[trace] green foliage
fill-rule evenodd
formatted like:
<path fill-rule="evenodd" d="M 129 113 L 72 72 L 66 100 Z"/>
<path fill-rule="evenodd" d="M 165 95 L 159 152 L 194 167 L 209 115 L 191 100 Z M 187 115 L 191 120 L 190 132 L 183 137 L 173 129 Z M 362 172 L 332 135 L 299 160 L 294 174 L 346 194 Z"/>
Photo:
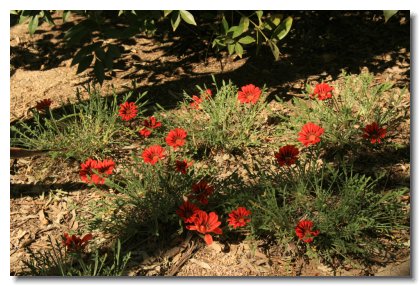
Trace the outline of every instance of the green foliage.
<path fill-rule="evenodd" d="M 131 253 L 129 252 L 122 256 L 121 249 L 121 244 L 119 240 L 117 242 L 113 247 L 111 257 L 108 253 L 100 254 L 99 249 L 92 253 L 67 253 L 63 245 L 57 241 L 53 243 L 49 236 L 49 242 L 52 247 L 50 251 L 40 251 L 34 252 L 29 249 L 29 260 L 24 261 L 25 266 L 30 270 L 26 275 L 39 276 L 123 276 L 127 263 L 130 259 Z"/>
<path fill-rule="evenodd" d="M 363 73 L 359 75 L 346 75 L 344 71 L 334 88 L 332 98 L 327 100 L 319 100 L 310 96 L 314 87 L 307 87 L 307 92 L 304 98 L 295 98 L 293 101 L 293 117 L 286 117 L 280 115 L 285 120 L 285 124 L 279 126 L 278 133 L 283 134 L 285 138 L 297 138 L 297 134 L 305 123 L 310 122 L 314 122 L 326 130 L 322 137 L 322 144 L 328 148 L 330 147 L 336 150 L 356 150 L 358 145 L 364 145 L 366 141 L 362 137 L 364 127 L 372 122 L 376 122 L 381 126 L 385 126 L 387 130 L 386 141 L 397 135 L 397 128 L 407 117 L 409 102 L 407 102 L 407 91 L 392 87 L 390 83 L 376 83 L 373 75 L 369 73 Z"/>
<path fill-rule="evenodd" d="M 290 31 L 293 20 L 290 16 L 285 18 L 281 14 L 258 11 L 246 14 L 240 11 L 230 12 L 218 11 L 194 12 L 195 16 L 190 12 L 185 10 L 143 11 L 72 11 L 66 10 L 61 12 L 63 21 L 68 21 L 70 13 L 78 15 L 82 20 L 67 30 L 64 35 L 64 40 L 68 46 L 78 48 L 73 57 L 72 65 L 78 65 L 77 73 L 80 73 L 92 67 L 97 81 L 102 85 L 106 74 L 113 70 L 114 64 L 121 56 L 122 50 L 117 46 L 120 40 L 128 39 L 140 34 L 153 35 L 158 30 L 167 35 L 170 31 L 165 23 L 169 22 L 173 33 L 177 30 L 183 22 L 187 24 L 185 28 L 207 36 L 206 42 L 210 43 L 216 51 L 227 50 L 230 56 L 242 58 L 248 48 L 257 45 L 257 52 L 263 46 L 268 46 L 271 50 L 275 59 L 278 60 L 280 55 L 279 44 Z M 42 10 L 38 11 L 13 10 L 11 13 L 20 17 L 19 24 L 29 19 L 29 33 L 34 34 L 40 23 L 45 20 L 52 25 L 55 24 L 51 16 L 55 11 Z"/>
<path fill-rule="evenodd" d="M 385 23 L 393 16 L 397 13 L 398 13 L 398 10 L 383 10 L 383 12 L 385 19 Z"/>
<path fill-rule="evenodd" d="M 58 151 L 52 153 L 53 155 L 60 156 L 67 158 L 71 157 L 82 160 L 92 156 L 100 158 L 104 156 L 109 156 L 115 148 L 124 144 L 128 139 L 132 131 L 124 126 L 118 115 L 120 100 L 125 101 L 132 97 L 133 92 L 130 92 L 123 97 L 119 98 L 115 92 L 109 100 L 101 95 L 98 90 L 88 87 L 86 91 L 89 95 L 89 100 L 82 100 L 79 91 L 77 93 L 77 102 L 73 103 L 68 102 L 68 106 L 58 111 L 54 111 L 48 110 L 46 114 L 43 114 L 34 109 L 32 111 L 34 117 L 32 122 L 20 121 L 11 127 L 11 145 L 23 147 L 34 150 L 50 149 Z M 139 103 L 147 93 L 142 93 L 135 101 L 139 107 L 139 115 L 144 111 L 143 107 L 145 102 Z"/>
<path fill-rule="evenodd" d="M 275 177 L 262 175 L 261 188 L 262 194 L 253 200 L 253 213 L 252 228 L 255 235 L 270 234 L 276 238 L 280 245 L 285 245 L 295 239 L 294 228 L 301 219 L 308 219 L 314 221 L 315 229 L 320 230 L 320 235 L 314 239 L 313 243 L 319 256 L 323 258 L 326 262 L 331 263 L 334 257 L 345 258 L 369 258 L 377 250 L 385 247 L 385 243 L 372 237 L 385 236 L 391 232 L 400 229 L 407 229 L 406 218 L 400 198 L 407 190 L 397 190 L 382 192 L 378 189 L 377 184 L 380 177 L 373 179 L 361 174 L 357 174 L 346 168 L 340 169 L 326 165 L 318 173 L 307 177 L 307 182 L 296 175 L 294 185 Z"/>
<path fill-rule="evenodd" d="M 190 107 L 191 100 L 191 96 L 185 94 L 186 100 L 181 104 L 179 112 L 175 112 L 168 114 L 165 122 L 165 126 L 176 127 L 183 126 L 187 131 L 191 139 L 189 143 L 192 149 L 196 151 L 200 149 L 222 149 L 230 151 L 247 146 L 259 146 L 266 135 L 261 126 L 265 121 L 265 117 L 269 112 L 267 106 L 265 88 L 262 88 L 262 93 L 256 104 L 248 104 L 240 103 L 238 99 L 238 88 L 231 82 L 226 83 L 224 80 L 219 88 L 215 80 L 213 85 L 216 90 L 214 95 L 203 100 L 200 104 L 199 110 Z M 205 89 L 197 87 L 201 95 L 205 94 Z"/>

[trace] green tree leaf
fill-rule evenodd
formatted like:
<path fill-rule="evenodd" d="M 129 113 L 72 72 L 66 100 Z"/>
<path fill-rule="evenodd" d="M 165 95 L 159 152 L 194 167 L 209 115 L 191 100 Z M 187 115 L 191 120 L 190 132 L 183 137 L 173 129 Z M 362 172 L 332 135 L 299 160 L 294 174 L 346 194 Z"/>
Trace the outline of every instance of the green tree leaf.
<path fill-rule="evenodd" d="M 242 45 L 240 43 L 236 43 L 235 46 L 235 52 L 241 59 L 244 51 Z"/>
<path fill-rule="evenodd" d="M 262 20 L 261 20 L 263 13 L 264 12 L 260 10 L 255 12 L 258 18 L 259 22 L 259 28 L 262 24 Z"/>
<path fill-rule="evenodd" d="M 71 11 L 67 10 L 64 10 L 62 15 L 62 19 L 63 23 L 68 21 L 69 17 L 70 17 Z"/>
<path fill-rule="evenodd" d="M 180 14 L 182 18 L 185 22 L 189 24 L 197 26 L 195 25 L 197 25 L 193 16 L 191 13 L 185 10 L 180 10 Z"/>
<path fill-rule="evenodd" d="M 228 44 L 228 49 L 229 55 L 232 55 L 234 52 L 235 48 L 235 44 Z"/>
<path fill-rule="evenodd" d="M 172 13 L 171 20 L 171 24 L 174 32 L 176 30 L 181 20 L 180 14 L 178 11 L 174 13 Z"/>
<path fill-rule="evenodd" d="M 173 10 L 164 10 L 163 13 L 164 13 L 164 17 L 166 17 L 170 14 L 171 14 Z"/>
<path fill-rule="evenodd" d="M 269 44 L 271 50 L 276 61 L 279 59 L 280 52 L 277 46 L 274 42 L 270 41 Z"/>
<path fill-rule="evenodd" d="M 249 27 L 249 22 L 250 24 L 249 18 L 245 16 L 242 16 L 240 20 L 239 26 L 243 28 L 243 32 L 244 32 L 248 31 Z"/>
<path fill-rule="evenodd" d="M 271 38 L 275 37 L 279 40 L 283 39 L 289 32 L 291 28 L 293 22 L 293 18 L 289 16 L 290 17 L 288 17 L 282 21 L 282 22 L 274 31 L 271 37 Z"/>
<path fill-rule="evenodd" d="M 34 34 L 37 28 L 39 23 L 39 18 L 38 20 L 39 16 L 37 15 L 30 17 L 29 25 L 28 26 L 29 32 L 32 36 Z"/>
<path fill-rule="evenodd" d="M 385 23 L 393 16 L 399 11 L 397 10 L 383 10 L 383 12 L 385 19 Z"/>
<path fill-rule="evenodd" d="M 229 26 L 227 22 L 225 17 L 224 16 L 223 14 L 222 23 L 222 24 L 225 34 L 228 32 L 229 28 Z"/>
<path fill-rule="evenodd" d="M 255 40 L 253 37 L 249 36 L 245 36 L 238 40 L 239 43 L 247 45 L 248 44 L 250 44 L 256 41 Z"/>

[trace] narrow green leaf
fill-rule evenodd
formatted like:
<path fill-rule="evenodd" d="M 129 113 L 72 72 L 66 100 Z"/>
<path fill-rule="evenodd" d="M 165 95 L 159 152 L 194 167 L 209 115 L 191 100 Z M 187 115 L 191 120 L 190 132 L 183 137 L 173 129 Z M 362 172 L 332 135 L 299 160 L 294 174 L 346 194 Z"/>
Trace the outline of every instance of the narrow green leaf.
<path fill-rule="evenodd" d="M 82 59 L 81 60 L 78 66 L 77 73 L 78 74 L 86 70 L 90 65 L 93 59 L 93 55 L 89 54 L 91 55 L 88 55 Z"/>
<path fill-rule="evenodd" d="M 170 14 L 172 14 L 170 13 L 174 10 L 164 10 L 163 13 L 164 13 L 164 17 L 166 17 Z"/>
<path fill-rule="evenodd" d="M 181 20 L 180 14 L 178 11 L 174 13 L 172 13 L 171 20 L 171 24 L 174 32 L 176 30 Z"/>
<path fill-rule="evenodd" d="M 10 14 L 14 15 L 18 15 L 18 10 L 10 10 Z"/>
<path fill-rule="evenodd" d="M 30 17 L 29 25 L 28 26 L 29 32 L 32 36 L 34 34 L 38 26 L 39 20 L 39 16 L 37 15 Z"/>
<path fill-rule="evenodd" d="M 123 13 L 124 15 L 124 10 L 119 10 L 118 15 L 118 17 L 122 15 Z"/>
<path fill-rule="evenodd" d="M 104 74 L 104 67 L 102 63 L 102 62 L 98 61 L 95 61 L 94 69 L 94 73 L 99 83 L 102 85 L 102 84 L 104 80 L 105 75 Z"/>
<path fill-rule="evenodd" d="M 383 10 L 383 12 L 385 19 L 385 23 L 393 16 L 399 11 L 397 10 Z"/>
<path fill-rule="evenodd" d="M 238 42 L 242 44 L 246 44 L 244 45 L 250 44 L 256 41 L 255 40 L 253 37 L 252 37 L 248 35 L 249 36 L 242 37 L 241 40 L 240 38 Z"/>
<path fill-rule="evenodd" d="M 235 46 L 235 52 L 241 59 L 244 51 L 242 45 L 238 43 L 236 43 Z"/>
<path fill-rule="evenodd" d="M 222 21 L 222 25 L 225 33 L 227 33 L 229 28 L 229 26 L 227 22 L 225 17 L 223 15 Z"/>
<path fill-rule="evenodd" d="M 181 16 L 183 20 L 187 23 L 191 25 L 195 25 L 195 26 L 197 25 L 193 16 L 191 13 L 185 10 L 181 10 L 180 13 Z"/>

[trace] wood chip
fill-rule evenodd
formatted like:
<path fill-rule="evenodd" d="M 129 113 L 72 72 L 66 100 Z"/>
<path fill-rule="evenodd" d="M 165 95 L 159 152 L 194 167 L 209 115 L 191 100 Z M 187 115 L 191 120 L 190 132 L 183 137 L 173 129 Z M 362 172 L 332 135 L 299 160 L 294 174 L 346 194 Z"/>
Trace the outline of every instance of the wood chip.
<path fill-rule="evenodd" d="M 41 225 L 48 225 L 50 222 L 49 221 L 46 217 L 43 209 L 41 209 L 38 214 L 39 216 L 39 218 Z"/>
<path fill-rule="evenodd" d="M 194 263 L 203 268 L 210 270 L 211 268 L 209 264 L 205 262 L 192 258 L 189 260 Z"/>

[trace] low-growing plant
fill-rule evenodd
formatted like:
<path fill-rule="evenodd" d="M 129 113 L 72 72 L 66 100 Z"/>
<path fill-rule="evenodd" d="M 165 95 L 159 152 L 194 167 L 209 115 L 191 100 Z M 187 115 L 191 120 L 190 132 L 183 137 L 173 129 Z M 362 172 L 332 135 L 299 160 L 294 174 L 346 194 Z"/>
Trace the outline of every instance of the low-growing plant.
<path fill-rule="evenodd" d="M 52 151 L 53 156 L 62 156 L 66 158 L 73 157 L 79 160 L 94 156 L 98 157 L 109 156 L 112 151 L 126 143 L 133 133 L 130 129 L 125 127 L 124 123 L 118 115 L 120 102 L 125 102 L 133 96 L 133 91 L 119 98 L 115 91 L 110 99 L 103 97 L 97 89 L 87 86 L 86 91 L 89 96 L 88 100 L 82 100 L 79 90 L 77 92 L 77 101 L 73 103 L 68 102 L 68 106 L 60 109 L 60 111 L 48 109 L 42 112 L 38 111 L 36 108 L 32 108 L 33 117 L 33 121 L 20 121 L 11 127 L 11 145 L 22 147 L 33 150 L 47 149 Z M 141 115 L 145 110 L 141 108 L 147 103 L 142 100 L 147 93 L 142 93 L 133 102 L 138 105 L 139 110 L 137 115 Z"/>
<path fill-rule="evenodd" d="M 322 126 L 325 130 L 324 141 L 325 147 L 334 150 L 354 150 L 359 145 L 364 145 L 363 141 L 368 141 L 364 137 L 364 133 L 367 126 L 376 123 L 379 128 L 384 128 L 384 133 L 381 138 L 385 142 L 397 135 L 397 128 L 406 117 L 410 107 L 406 99 L 407 94 L 405 90 L 393 88 L 391 82 L 377 83 L 371 73 L 362 73 L 358 75 L 347 75 L 344 71 L 340 79 L 336 81 L 336 85 L 331 86 L 325 83 L 319 84 L 314 88 L 307 86 L 305 98 L 295 98 L 293 102 L 294 108 L 290 117 L 285 117 L 281 115 L 286 123 L 279 125 L 279 133 L 284 135 L 285 140 L 288 144 L 293 135 L 303 124 L 310 121 Z"/>
<path fill-rule="evenodd" d="M 372 238 L 386 237 L 390 232 L 408 228 L 405 213 L 400 198 L 407 190 L 380 191 L 377 185 L 380 177 L 374 179 L 361 174 L 352 173 L 351 167 L 343 166 L 339 169 L 325 163 L 318 173 L 312 173 L 306 182 L 295 177 L 297 181 L 293 184 L 275 177 L 262 175 L 261 186 L 261 195 L 252 201 L 252 229 L 255 235 L 270 235 L 276 238 L 280 245 L 287 246 L 289 242 L 296 240 L 295 228 L 301 220 L 310 220 L 318 232 L 311 242 L 318 256 L 331 265 L 334 258 L 345 259 L 367 259 L 386 246 L 384 241 Z"/>
<path fill-rule="evenodd" d="M 50 250 L 42 250 L 34 252 L 29 249 L 30 258 L 24 262 L 25 266 L 30 270 L 25 275 L 48 276 L 120 276 L 124 275 L 124 271 L 131 256 L 130 251 L 122 256 L 121 245 L 119 239 L 112 248 L 112 254 L 104 253 L 100 253 L 98 249 L 91 253 L 80 252 L 69 252 L 61 242 L 57 241 L 54 244 L 49 236 L 49 242 L 52 247 Z"/>
<path fill-rule="evenodd" d="M 265 88 L 260 89 L 252 85 L 245 86 L 240 89 L 231 82 L 226 83 L 224 80 L 220 88 L 213 77 L 215 93 L 212 89 L 197 87 L 200 93 L 200 96 L 185 94 L 186 100 L 180 105 L 180 110 L 168 115 L 166 121 L 166 126 L 183 126 L 187 130 L 190 137 L 189 145 L 196 152 L 202 149 L 206 149 L 214 151 L 218 149 L 222 149 L 226 151 L 230 151 L 244 147 L 259 146 L 266 136 L 262 126 L 269 111 L 267 107 L 266 99 Z M 245 94 L 241 98 L 240 94 Z M 245 98 L 248 95 L 250 99 Z"/>

